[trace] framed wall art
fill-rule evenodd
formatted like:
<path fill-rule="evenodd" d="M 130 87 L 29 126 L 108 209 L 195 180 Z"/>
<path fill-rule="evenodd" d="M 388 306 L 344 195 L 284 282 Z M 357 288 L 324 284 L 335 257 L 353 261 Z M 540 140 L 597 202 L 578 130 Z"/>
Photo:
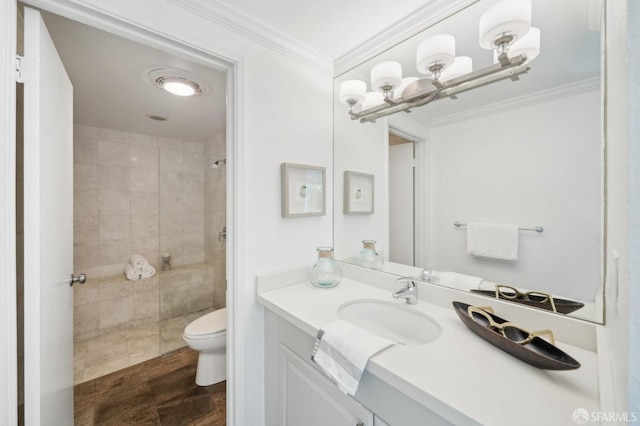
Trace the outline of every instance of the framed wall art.
<path fill-rule="evenodd" d="M 322 216 L 326 214 L 325 186 L 325 167 L 321 167 L 288 163 L 282 163 L 281 167 L 282 199 L 282 217 L 286 218 L 293 217 L 316 216 Z"/>
<path fill-rule="evenodd" d="M 374 175 L 350 171 L 344 171 L 344 214 L 374 214 Z"/>

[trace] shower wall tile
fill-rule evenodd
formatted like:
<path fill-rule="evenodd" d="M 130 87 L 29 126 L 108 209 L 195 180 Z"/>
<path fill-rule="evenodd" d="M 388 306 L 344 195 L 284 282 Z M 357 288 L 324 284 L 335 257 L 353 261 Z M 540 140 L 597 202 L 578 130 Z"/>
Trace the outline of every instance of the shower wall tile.
<path fill-rule="evenodd" d="M 98 189 L 98 169 L 97 165 L 83 164 L 74 164 L 74 191 L 78 190 L 97 191 Z"/>
<path fill-rule="evenodd" d="M 134 193 L 130 193 L 130 211 L 131 215 L 158 214 L 160 210 L 159 206 L 160 200 L 160 194 L 157 192 L 136 192 Z"/>
<path fill-rule="evenodd" d="M 75 306 L 74 309 L 74 340 L 79 341 L 95 337 L 99 335 L 99 327 L 98 314 L 99 302 Z"/>
<path fill-rule="evenodd" d="M 132 145 L 130 148 L 130 166 L 133 168 L 152 169 L 157 171 L 159 167 L 159 151 L 156 143 L 155 147 L 140 146 L 136 146 Z"/>
<path fill-rule="evenodd" d="M 74 243 L 74 269 L 78 270 L 90 267 L 94 267 L 100 265 L 99 246 L 99 241 L 78 241 Z"/>
<path fill-rule="evenodd" d="M 192 153 L 203 154 L 205 151 L 205 144 L 201 142 L 197 142 L 185 141 L 183 143 L 183 151 Z"/>
<path fill-rule="evenodd" d="M 172 259 L 172 264 L 175 266 L 179 265 L 179 259 L 183 254 L 183 235 L 175 235 L 173 236 L 161 236 L 160 241 L 160 252 L 163 253 L 167 252 L 171 253 Z"/>
<path fill-rule="evenodd" d="M 99 191 L 99 205 L 98 212 L 100 216 L 109 215 L 126 215 L 130 214 L 130 194 L 126 191 Z"/>
<path fill-rule="evenodd" d="M 131 230 L 130 231 L 129 216 L 127 215 L 113 215 L 109 216 L 99 216 L 99 241 L 116 240 L 124 241 L 129 237 Z"/>
<path fill-rule="evenodd" d="M 133 301 L 131 297 L 121 297 L 116 299 L 102 300 L 99 303 L 99 326 L 100 334 L 107 334 L 115 330 L 129 328 L 133 319 Z"/>
<path fill-rule="evenodd" d="M 183 172 L 180 170 L 166 170 L 161 168 L 159 177 L 160 183 L 160 192 L 167 192 L 182 193 L 183 185 Z"/>
<path fill-rule="evenodd" d="M 182 213 L 189 214 L 205 214 L 205 203 L 204 199 L 203 194 L 199 193 L 184 193 L 182 201 Z"/>
<path fill-rule="evenodd" d="M 98 145 L 98 165 L 115 164 L 125 165 L 129 164 L 130 158 L 129 143 L 107 141 L 100 139 Z"/>
<path fill-rule="evenodd" d="M 159 153 L 159 165 L 161 171 L 178 171 L 182 170 L 183 154 L 181 150 L 166 149 L 160 148 Z"/>
<path fill-rule="evenodd" d="M 97 242 L 99 238 L 98 237 L 98 216 L 75 216 L 74 219 L 74 241 L 79 242 Z"/>
<path fill-rule="evenodd" d="M 100 252 L 100 265 L 105 266 L 119 264 L 126 265 L 129 261 L 131 254 L 129 248 L 129 239 L 125 239 L 121 240 L 108 240 L 99 242 Z"/>
<path fill-rule="evenodd" d="M 189 214 L 183 214 L 182 231 L 183 234 L 198 234 L 202 235 L 202 231 L 204 228 L 204 214 L 195 214 L 189 213 Z"/>
<path fill-rule="evenodd" d="M 160 236 L 171 236 L 182 235 L 183 216 L 179 214 L 168 214 L 160 216 Z"/>
<path fill-rule="evenodd" d="M 134 239 L 141 239 L 156 238 L 160 236 L 159 227 L 159 215 L 130 215 L 130 236 Z"/>
<path fill-rule="evenodd" d="M 83 305 L 90 303 L 95 303 L 99 302 L 99 285 L 92 282 L 88 281 L 84 284 L 80 285 L 74 285 L 73 290 L 74 306 Z"/>
<path fill-rule="evenodd" d="M 74 140 L 73 144 L 74 148 L 74 159 L 74 164 L 92 164 L 97 165 L 98 161 L 98 143 L 97 139 L 93 139 L 77 138 L 74 135 Z"/>
<path fill-rule="evenodd" d="M 133 285 L 131 281 L 123 281 L 107 282 L 99 284 L 99 301 L 101 302 L 109 300 L 122 298 L 125 297 L 131 297 L 133 294 Z"/>
<path fill-rule="evenodd" d="M 127 260 L 119 263 L 106 265 L 101 265 L 99 268 L 99 277 L 109 277 L 120 276 L 120 277 L 124 275 L 125 268 L 129 261 Z"/>
<path fill-rule="evenodd" d="M 192 170 L 184 170 L 182 173 L 182 191 L 186 193 L 198 193 L 202 194 L 204 191 L 204 170 Z"/>
<path fill-rule="evenodd" d="M 129 188 L 131 192 L 158 192 L 159 186 L 158 171 L 153 169 L 145 169 L 131 168 L 130 173 L 130 188 Z"/>
<path fill-rule="evenodd" d="M 117 142 L 124 143 L 128 144 L 130 139 L 130 134 L 126 132 L 114 130 L 110 129 L 98 128 L 98 140 L 102 142 L 103 141 Z"/>
<path fill-rule="evenodd" d="M 150 149 L 158 149 L 158 139 L 156 136 L 141 134 L 133 133 L 129 133 L 129 140 L 132 147 L 140 147 Z"/>
<path fill-rule="evenodd" d="M 181 151 L 183 143 L 182 140 L 159 137 L 158 140 L 158 147 L 163 150 L 172 150 Z"/>
<path fill-rule="evenodd" d="M 109 164 L 107 165 L 101 165 L 98 174 L 99 178 L 98 183 L 98 187 L 100 191 L 129 191 L 129 182 L 130 168 L 127 166 L 123 166 L 119 164 Z"/>
<path fill-rule="evenodd" d="M 74 217 L 85 216 L 98 216 L 98 195 L 97 191 L 78 190 L 74 192 Z"/>
<path fill-rule="evenodd" d="M 198 170 L 204 172 L 204 158 L 201 153 L 183 152 L 183 170 Z"/>
<path fill-rule="evenodd" d="M 75 124 L 73 129 L 73 133 L 74 141 L 77 139 L 93 140 L 97 141 L 98 137 L 98 128 L 94 127 L 79 125 Z"/>
<path fill-rule="evenodd" d="M 176 191 L 168 191 L 161 184 L 160 199 L 160 214 L 163 215 L 179 214 L 183 213 L 182 204 L 183 206 L 183 196 L 182 192 Z"/>
<path fill-rule="evenodd" d="M 200 253 L 204 254 L 204 236 L 201 232 L 197 234 L 189 234 L 183 235 L 183 255 L 201 254 Z"/>

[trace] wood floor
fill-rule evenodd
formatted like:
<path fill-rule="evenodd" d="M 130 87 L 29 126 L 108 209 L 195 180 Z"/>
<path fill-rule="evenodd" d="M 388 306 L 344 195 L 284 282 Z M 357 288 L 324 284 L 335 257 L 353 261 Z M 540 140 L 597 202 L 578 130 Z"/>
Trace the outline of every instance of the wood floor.
<path fill-rule="evenodd" d="M 200 387 L 195 384 L 195 374 L 197 362 L 197 353 L 189 348 L 185 348 L 167 356 L 156 358 L 111 374 L 74 386 L 75 410 L 75 426 L 112 425 L 164 425 L 224 426 L 226 422 L 226 382 L 204 387 Z"/>

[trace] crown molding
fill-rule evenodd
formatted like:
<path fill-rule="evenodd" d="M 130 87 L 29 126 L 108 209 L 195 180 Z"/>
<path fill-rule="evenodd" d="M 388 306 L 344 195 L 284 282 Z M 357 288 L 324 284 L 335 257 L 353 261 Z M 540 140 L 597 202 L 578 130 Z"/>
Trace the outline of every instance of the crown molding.
<path fill-rule="evenodd" d="M 323 73 L 331 74 L 333 70 L 333 61 L 329 58 L 312 49 L 308 46 L 299 43 L 289 35 L 263 22 L 257 20 L 219 0 L 166 0 L 207 19 L 216 24 L 240 35 Z"/>
<path fill-rule="evenodd" d="M 601 90 L 601 78 L 598 76 L 549 89 L 491 104 L 458 113 L 450 114 L 433 120 L 430 127 L 435 128 L 457 123 L 459 122 L 494 114 L 501 112 L 569 97 L 596 91 Z"/>
<path fill-rule="evenodd" d="M 335 60 L 334 65 L 334 78 L 344 73 L 388 49 L 465 8 L 480 0 L 431 0 L 424 6 L 403 19 L 394 23 L 371 38 Z"/>

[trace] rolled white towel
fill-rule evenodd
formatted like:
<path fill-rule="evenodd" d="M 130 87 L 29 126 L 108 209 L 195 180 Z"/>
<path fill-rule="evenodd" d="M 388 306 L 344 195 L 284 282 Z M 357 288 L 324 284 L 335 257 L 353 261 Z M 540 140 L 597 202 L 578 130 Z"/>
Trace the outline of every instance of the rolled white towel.
<path fill-rule="evenodd" d="M 141 269 L 141 278 L 148 278 L 152 277 L 155 273 L 155 268 L 150 265 L 145 268 Z"/>
<path fill-rule="evenodd" d="M 142 270 L 133 266 L 129 264 L 125 266 L 125 274 L 127 279 L 132 280 L 137 280 L 141 278 L 142 274 Z"/>
<path fill-rule="evenodd" d="M 135 254 L 131 256 L 130 262 L 132 266 L 138 268 L 143 269 L 149 266 L 149 263 L 144 256 L 137 254 Z"/>

